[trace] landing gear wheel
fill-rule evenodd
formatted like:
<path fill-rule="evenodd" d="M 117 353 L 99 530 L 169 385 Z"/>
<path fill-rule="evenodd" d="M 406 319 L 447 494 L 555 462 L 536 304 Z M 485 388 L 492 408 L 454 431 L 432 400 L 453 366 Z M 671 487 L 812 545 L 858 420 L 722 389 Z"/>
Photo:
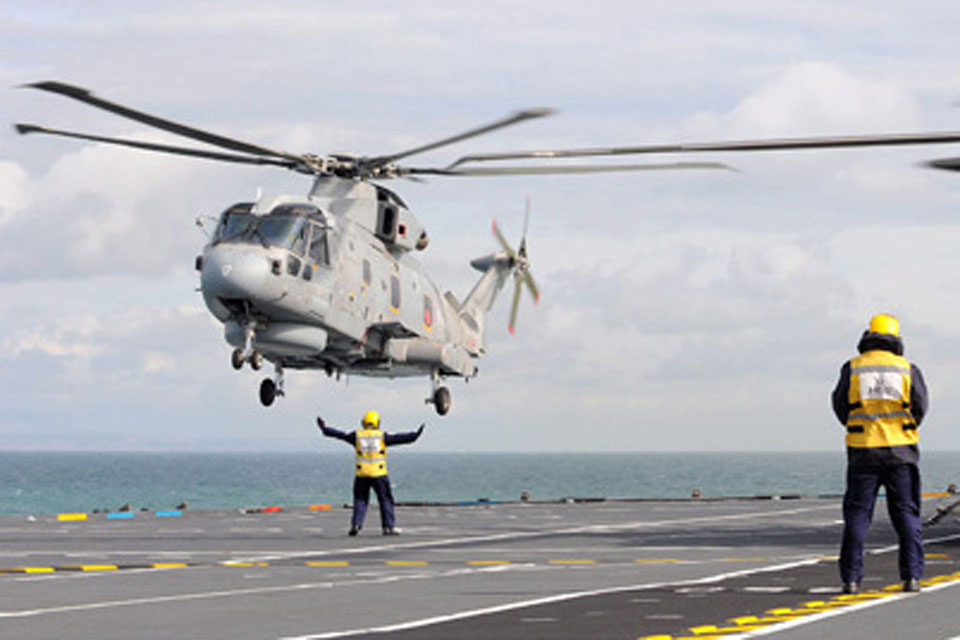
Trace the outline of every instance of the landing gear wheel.
<path fill-rule="evenodd" d="M 262 353 L 258 351 L 254 351 L 251 355 L 249 360 L 251 368 L 256 371 L 262 367 L 264 361 L 264 357 Z"/>
<path fill-rule="evenodd" d="M 235 370 L 240 370 L 243 366 L 245 360 L 243 350 L 238 348 L 232 352 L 231 357 L 231 364 Z"/>
<path fill-rule="evenodd" d="M 266 378 L 261 383 L 259 392 L 260 400 L 263 406 L 268 407 L 274 402 L 277 394 L 277 387 L 274 381 L 270 378 Z"/>
<path fill-rule="evenodd" d="M 449 389 L 445 387 L 438 387 L 434 393 L 433 400 L 437 413 L 442 416 L 446 415 L 449 411 L 452 405 L 452 398 Z"/>

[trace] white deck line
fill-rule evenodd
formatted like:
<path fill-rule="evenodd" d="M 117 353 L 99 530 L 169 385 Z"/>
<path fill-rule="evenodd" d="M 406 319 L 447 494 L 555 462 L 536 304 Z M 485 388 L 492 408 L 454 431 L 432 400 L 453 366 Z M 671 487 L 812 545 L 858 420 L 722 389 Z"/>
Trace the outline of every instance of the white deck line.
<path fill-rule="evenodd" d="M 507 540 L 515 540 L 555 535 L 568 535 L 623 530 L 637 530 L 703 522 L 708 523 L 715 523 L 719 521 L 744 520 L 760 518 L 782 517 L 826 509 L 837 510 L 837 503 L 785 510 L 765 511 L 723 515 L 714 515 L 654 521 L 637 521 L 626 523 L 596 524 L 565 528 L 520 532 L 512 532 L 469 537 L 461 537 L 406 543 L 383 544 L 358 548 L 354 547 L 329 550 L 313 550 L 238 558 L 234 561 L 247 562 L 264 562 L 302 557 L 312 557 L 336 555 L 349 555 L 444 546 L 448 546 Z"/>

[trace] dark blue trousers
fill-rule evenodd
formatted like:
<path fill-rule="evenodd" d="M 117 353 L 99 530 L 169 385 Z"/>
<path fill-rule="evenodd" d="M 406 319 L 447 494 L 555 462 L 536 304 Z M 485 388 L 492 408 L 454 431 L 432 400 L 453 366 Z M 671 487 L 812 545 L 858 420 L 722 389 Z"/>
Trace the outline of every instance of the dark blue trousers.
<path fill-rule="evenodd" d="M 922 533 L 922 523 L 920 519 L 920 487 L 919 470 L 915 464 L 903 463 L 869 465 L 849 465 L 847 471 L 847 487 L 843 502 L 844 528 L 839 564 L 842 582 L 859 583 L 863 576 L 863 558 L 864 546 L 871 522 L 879 486 L 885 487 L 888 513 L 899 539 L 899 572 L 902 580 L 922 577 L 924 561 Z"/>
<path fill-rule="evenodd" d="M 384 530 L 393 529 L 395 524 L 394 501 L 388 476 L 371 478 L 367 477 L 355 477 L 353 489 L 353 508 L 352 525 L 357 528 L 362 527 L 368 506 L 370 490 L 372 488 L 376 495 L 380 512 L 381 524 Z"/>

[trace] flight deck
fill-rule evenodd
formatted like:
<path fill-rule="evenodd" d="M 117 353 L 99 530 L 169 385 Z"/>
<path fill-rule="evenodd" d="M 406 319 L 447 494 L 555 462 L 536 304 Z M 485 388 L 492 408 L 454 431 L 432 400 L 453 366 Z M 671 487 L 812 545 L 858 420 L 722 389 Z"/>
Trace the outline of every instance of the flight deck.
<path fill-rule="evenodd" d="M 358 537 L 346 537 L 350 511 L 339 506 L 282 508 L 0 517 L 0 637 L 19 638 L 392 638 L 595 638 L 602 639 L 751 637 L 772 634 L 785 638 L 846 638 L 879 637 L 954 638 L 960 636 L 960 525 L 952 514 L 927 529 L 927 570 L 920 594 L 901 594 L 896 567 L 896 541 L 881 503 L 871 534 L 862 593 L 853 597 L 840 594 L 835 560 L 842 526 L 839 497 L 768 497 L 761 499 L 611 501 L 399 506 L 400 537 L 381 536 L 375 511 Z M 936 498 L 924 501 L 924 517 L 933 514 Z"/>

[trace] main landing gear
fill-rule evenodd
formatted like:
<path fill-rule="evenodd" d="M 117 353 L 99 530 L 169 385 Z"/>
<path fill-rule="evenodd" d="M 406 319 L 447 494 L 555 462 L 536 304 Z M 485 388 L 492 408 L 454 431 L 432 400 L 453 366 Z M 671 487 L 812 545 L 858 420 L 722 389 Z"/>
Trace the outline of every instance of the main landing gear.
<path fill-rule="evenodd" d="M 275 367 L 275 375 L 273 379 L 269 378 L 263 379 L 260 386 L 259 393 L 261 404 L 265 407 L 271 406 L 277 396 L 284 396 L 284 381 L 283 370 L 280 364 L 276 362 Z"/>
<path fill-rule="evenodd" d="M 428 404 L 434 404 L 436 412 L 441 416 L 446 415 L 450 410 L 452 406 L 452 396 L 450 391 L 447 387 L 442 385 L 440 376 L 438 372 L 434 371 L 431 378 L 433 389 L 431 397 L 424 401 Z"/>
<path fill-rule="evenodd" d="M 247 362 L 253 370 L 257 371 L 261 369 L 265 359 L 262 353 L 253 348 L 253 341 L 255 330 L 255 323 L 251 321 L 244 326 L 244 348 L 236 348 L 231 354 L 231 364 L 235 370 L 240 370 Z M 277 397 L 284 395 L 284 383 L 283 370 L 280 363 L 276 361 L 274 378 L 266 378 L 262 380 L 259 390 L 260 403 L 265 407 L 271 406 Z"/>
<path fill-rule="evenodd" d="M 285 395 L 284 390 L 284 381 L 283 368 L 279 363 L 275 363 L 275 374 L 273 378 L 264 378 L 261 382 L 259 389 L 259 396 L 261 403 L 264 407 L 271 406 L 277 397 Z M 253 370 L 260 370 L 264 362 L 264 356 L 259 351 L 253 351 L 250 356 L 244 356 L 242 349 L 235 349 L 231 355 L 231 364 L 237 370 L 241 369 L 245 363 L 249 363 Z"/>

